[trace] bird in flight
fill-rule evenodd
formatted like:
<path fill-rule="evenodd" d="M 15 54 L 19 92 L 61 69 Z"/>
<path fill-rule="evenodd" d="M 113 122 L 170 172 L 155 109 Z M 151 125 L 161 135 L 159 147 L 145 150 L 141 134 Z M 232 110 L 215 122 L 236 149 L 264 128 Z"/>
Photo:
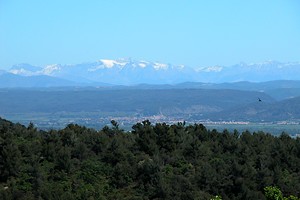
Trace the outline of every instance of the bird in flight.
<path fill-rule="evenodd" d="M 259 97 L 258 100 L 259 102 L 263 102 L 262 101 Z"/>

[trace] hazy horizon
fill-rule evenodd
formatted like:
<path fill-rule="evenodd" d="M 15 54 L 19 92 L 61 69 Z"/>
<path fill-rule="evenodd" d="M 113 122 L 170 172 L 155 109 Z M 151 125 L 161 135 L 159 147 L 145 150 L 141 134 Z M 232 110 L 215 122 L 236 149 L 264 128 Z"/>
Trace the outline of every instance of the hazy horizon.
<path fill-rule="evenodd" d="M 247 62 L 242 60 L 238 62 L 227 65 L 221 63 L 217 64 L 205 65 L 193 66 L 187 65 L 184 63 L 179 64 L 175 65 L 176 64 L 166 61 L 162 62 L 162 61 L 155 60 L 143 59 L 138 60 L 133 57 L 124 57 L 114 58 L 116 59 L 109 58 L 99 57 L 99 59 L 93 60 L 83 61 L 76 63 L 53 63 L 38 64 L 34 64 L 27 62 L 25 62 L 15 63 L 11 65 L 4 68 L 0 68 L 0 69 L 4 70 L 8 70 L 15 66 L 22 65 L 30 65 L 35 67 L 39 67 L 43 68 L 52 65 L 58 65 L 67 66 L 93 63 L 97 62 L 101 62 L 103 60 L 114 62 L 122 61 L 127 62 L 148 62 L 164 64 L 175 66 L 183 66 L 188 67 L 193 69 L 197 69 L 203 67 L 213 67 L 217 66 L 224 67 L 229 67 L 240 64 L 252 65 L 270 63 L 300 63 L 300 60 L 290 61 L 274 60 L 270 59 L 260 60 L 256 62 L 251 61 Z"/>

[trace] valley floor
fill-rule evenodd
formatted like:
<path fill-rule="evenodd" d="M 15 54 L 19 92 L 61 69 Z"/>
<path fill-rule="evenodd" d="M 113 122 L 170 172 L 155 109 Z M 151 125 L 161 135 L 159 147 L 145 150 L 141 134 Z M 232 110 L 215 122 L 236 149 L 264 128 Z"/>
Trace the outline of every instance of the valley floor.
<path fill-rule="evenodd" d="M 110 125 L 111 120 L 115 120 L 119 123 L 121 128 L 130 131 L 132 127 L 132 124 L 146 120 L 149 120 L 154 123 L 160 123 L 165 122 L 168 124 L 172 124 L 180 122 L 185 122 L 189 124 L 201 123 L 210 129 L 215 129 L 219 131 L 223 131 L 225 129 L 232 131 L 236 130 L 242 132 L 247 130 L 251 132 L 260 131 L 271 133 L 274 135 L 278 135 L 284 132 L 294 137 L 300 136 L 300 121 L 287 121 L 265 122 L 234 121 L 218 121 L 186 119 L 177 117 L 169 117 L 162 115 L 140 116 L 123 116 L 122 114 L 116 115 L 108 115 L 99 117 L 99 113 L 88 113 L 84 112 L 78 113 L 71 113 L 61 112 L 59 113 L 38 113 L 24 114 L 26 113 L 8 114 L 1 116 L 12 121 L 16 123 L 27 124 L 31 122 L 37 127 L 42 130 L 57 129 L 63 128 L 69 124 L 77 124 L 89 127 L 91 128 L 100 129 L 107 125 Z"/>

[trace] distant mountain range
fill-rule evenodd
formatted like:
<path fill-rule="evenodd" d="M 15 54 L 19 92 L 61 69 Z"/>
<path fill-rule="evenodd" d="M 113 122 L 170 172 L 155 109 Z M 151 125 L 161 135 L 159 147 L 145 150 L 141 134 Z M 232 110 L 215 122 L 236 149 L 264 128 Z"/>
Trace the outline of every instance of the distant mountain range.
<path fill-rule="evenodd" d="M 231 66 L 216 66 L 192 68 L 187 66 L 181 65 L 177 66 L 169 64 L 165 64 L 156 62 L 142 61 L 135 61 L 128 59 L 111 60 L 103 59 L 95 62 L 70 65 L 64 65 L 58 64 L 43 66 L 33 66 L 29 64 L 20 64 L 12 66 L 8 71 L 0 71 L 0 77 L 1 87 L 36 87 L 81 86 L 101 86 L 124 85 L 154 84 L 156 85 L 167 84 L 172 85 L 186 82 L 219 83 L 229 82 L 229 83 L 246 81 L 251 82 L 262 82 L 278 80 L 300 80 L 299 76 L 300 72 L 300 62 L 294 62 L 284 63 L 272 61 L 252 64 L 241 63 Z"/>
<path fill-rule="evenodd" d="M 21 64 L 13 66 L 8 70 L 0 70 L 0 116 L 11 116 L 14 120 L 26 119 L 37 118 L 40 122 L 47 123 L 58 122 L 63 118 L 68 122 L 73 120 L 88 123 L 93 119 L 96 124 L 98 116 L 107 119 L 118 116 L 133 120 L 149 116 L 165 117 L 169 119 L 175 118 L 193 121 L 201 120 L 224 121 L 237 121 L 268 122 L 285 121 L 300 122 L 300 63 L 282 63 L 273 61 L 254 64 L 247 64 L 243 63 L 232 66 L 220 66 L 191 68 L 183 65 L 177 66 L 155 62 L 124 60 L 103 60 L 95 62 L 72 65 L 63 65 L 57 64 L 40 67 L 27 64 Z"/>
<path fill-rule="evenodd" d="M 18 75 L 11 73 L 6 73 L 8 72 L 0 74 L 0 87 L 5 88 L 22 88 L 43 87 L 52 87 L 71 86 L 75 86 L 76 84 L 77 83 L 68 80 L 49 76 L 45 75 L 29 76 L 24 76 Z"/>

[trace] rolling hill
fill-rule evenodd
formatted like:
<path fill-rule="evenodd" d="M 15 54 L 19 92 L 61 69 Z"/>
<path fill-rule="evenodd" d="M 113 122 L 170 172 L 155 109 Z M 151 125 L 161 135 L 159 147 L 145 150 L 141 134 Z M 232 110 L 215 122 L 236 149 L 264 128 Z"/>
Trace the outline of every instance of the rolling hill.
<path fill-rule="evenodd" d="M 0 90 L 0 114 L 4 115 L 10 113 L 50 113 L 63 112 L 67 113 L 78 112 L 98 112 L 100 116 L 106 113 L 123 113 L 124 116 L 136 116 L 163 115 L 173 117 L 181 116 L 187 119 L 192 115 L 203 116 L 210 113 L 218 113 L 222 111 L 229 110 L 256 102 L 258 97 L 262 98 L 266 102 L 271 103 L 275 101 L 265 93 L 253 91 L 227 90 L 185 89 L 172 89 L 150 90 L 133 89 L 127 90 L 103 90 L 95 88 L 91 90 L 65 90 L 61 91 L 51 90 L 32 90 L 4 89 Z"/>
<path fill-rule="evenodd" d="M 287 121 L 300 121 L 300 96 L 276 102 L 264 102 L 266 101 L 258 102 L 250 103 L 250 104 L 238 107 L 232 109 L 224 110 L 218 113 L 214 113 L 213 115 L 207 115 L 212 120 L 232 120 L 241 121 L 264 122 Z"/>

